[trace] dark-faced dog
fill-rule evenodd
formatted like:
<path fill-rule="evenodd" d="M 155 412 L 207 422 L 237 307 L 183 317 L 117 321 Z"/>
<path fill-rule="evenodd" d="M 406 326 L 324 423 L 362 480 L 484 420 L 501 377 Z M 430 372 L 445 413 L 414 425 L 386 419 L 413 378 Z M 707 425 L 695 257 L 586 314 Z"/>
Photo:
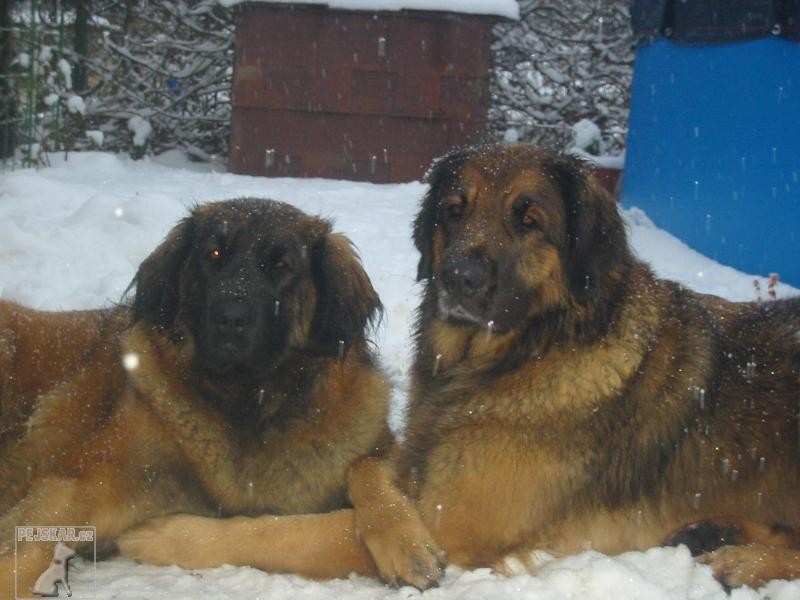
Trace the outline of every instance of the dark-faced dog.
<path fill-rule="evenodd" d="M 352 461 L 386 446 L 390 438 L 386 423 L 388 387 L 365 337 L 381 308 L 379 300 L 348 239 L 331 231 L 330 224 L 280 202 L 243 199 L 202 205 L 179 223 L 137 271 L 133 304 L 107 310 L 72 313 L 42 313 L 8 303 L 0 304 L 2 350 L 2 453 L 0 457 L 0 541 L 5 552 L 0 562 L 3 598 L 13 593 L 13 527 L 20 525 L 95 525 L 100 546 L 110 547 L 123 530 L 150 517 L 182 510 L 204 515 L 318 512 L 345 505 L 345 472 Z M 52 546 L 30 542 L 17 545 L 17 590 L 28 590 L 49 564 Z"/>
<path fill-rule="evenodd" d="M 418 274 L 425 285 L 415 333 L 416 351 L 405 441 L 390 461 L 363 458 L 350 469 L 347 486 L 355 510 L 327 515 L 221 521 L 182 516 L 159 520 L 125 537 L 124 551 L 155 562 L 195 566 L 190 540 L 211 526 L 216 539 L 250 536 L 246 552 L 235 555 L 206 537 L 203 553 L 224 561 L 315 575 L 308 562 L 326 560 L 335 575 L 355 571 L 426 588 L 440 579 L 442 558 L 464 567 L 501 566 L 510 554 L 525 562 L 535 548 L 562 555 L 590 548 L 611 554 L 669 543 L 687 543 L 713 565 L 725 583 L 754 585 L 768 578 L 800 576 L 797 528 L 800 523 L 800 453 L 798 435 L 800 392 L 800 299 L 764 303 L 736 304 L 696 294 L 675 283 L 656 278 L 631 252 L 617 207 L 578 160 L 516 145 L 479 147 L 455 152 L 436 163 L 413 231 L 420 257 Z M 329 547 L 307 550 L 299 543 L 313 532 Z"/>

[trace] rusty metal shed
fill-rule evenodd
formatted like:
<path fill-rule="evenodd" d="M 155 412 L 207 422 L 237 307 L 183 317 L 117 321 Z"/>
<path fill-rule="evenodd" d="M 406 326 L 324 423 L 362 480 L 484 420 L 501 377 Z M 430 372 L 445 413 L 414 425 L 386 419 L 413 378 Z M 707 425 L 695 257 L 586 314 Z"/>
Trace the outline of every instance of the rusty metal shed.
<path fill-rule="evenodd" d="M 403 182 L 421 178 L 432 159 L 454 146 L 476 142 L 483 138 L 487 115 L 491 28 L 499 17 L 438 11 L 366 11 L 334 9 L 319 5 L 249 2 L 241 4 L 236 29 L 236 54 L 232 96 L 233 112 L 229 167 L 232 172 L 252 175 L 335 178 L 379 182 Z"/>

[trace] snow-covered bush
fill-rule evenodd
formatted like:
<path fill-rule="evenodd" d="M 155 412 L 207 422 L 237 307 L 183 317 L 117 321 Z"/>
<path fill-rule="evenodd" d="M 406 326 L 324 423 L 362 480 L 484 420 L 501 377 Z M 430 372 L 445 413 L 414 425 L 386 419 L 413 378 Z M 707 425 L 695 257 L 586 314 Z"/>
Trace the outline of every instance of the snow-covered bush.
<path fill-rule="evenodd" d="M 520 20 L 495 26 L 493 47 L 495 62 L 491 91 L 490 125 L 497 139 L 508 139 L 510 129 L 518 140 L 561 148 L 573 145 L 573 126 L 585 118 L 600 127 L 604 149 L 615 154 L 625 146 L 632 66 L 631 35 L 627 0 L 563 0 L 559 2 L 547 2 L 543 0 L 520 0 Z"/>
<path fill-rule="evenodd" d="M 90 4 L 92 12 L 83 16 L 66 2 L 56 13 L 50 3 L 19 3 L 12 12 L 13 34 L 2 39 L 11 43 L 17 56 L 8 73 L 0 73 L 3 83 L 12 85 L 15 102 L 11 112 L 15 115 L 12 139 L 28 158 L 44 157 L 47 150 L 97 148 L 127 152 L 136 157 L 180 146 L 199 158 L 227 152 L 230 118 L 230 92 L 233 58 L 233 9 L 221 6 L 216 0 L 134 0 L 123 2 L 100 0 Z M 78 30 L 85 31 L 85 47 L 79 54 L 72 42 Z M 80 88 L 80 95 L 73 92 L 72 78 Z M 28 125 L 35 120 L 35 131 Z"/>
<path fill-rule="evenodd" d="M 19 157 L 23 165 L 31 166 L 46 163 L 46 152 L 69 151 L 88 143 L 85 133 L 85 120 L 86 106 L 83 98 L 72 90 L 72 66 L 57 49 L 48 44 L 47 30 L 42 28 L 40 43 L 32 45 L 34 52 L 19 52 L 11 62 L 9 82 L 10 93 L 24 109 L 17 122 L 17 138 L 24 142 L 18 146 Z"/>
<path fill-rule="evenodd" d="M 88 75 L 90 102 L 87 115 L 93 129 L 102 133 L 104 148 L 127 151 L 135 157 L 180 146 L 199 158 L 227 152 L 230 121 L 230 92 L 233 58 L 233 10 L 222 6 L 214 0 L 139 0 L 125 3 L 111 2 L 95 7 L 90 23 L 90 51 L 82 61 Z"/>
<path fill-rule="evenodd" d="M 571 150 L 582 152 L 596 156 L 603 154 L 605 150 L 605 146 L 602 137 L 602 133 L 598 125 L 589 119 L 582 119 L 571 126 L 573 137 Z"/>

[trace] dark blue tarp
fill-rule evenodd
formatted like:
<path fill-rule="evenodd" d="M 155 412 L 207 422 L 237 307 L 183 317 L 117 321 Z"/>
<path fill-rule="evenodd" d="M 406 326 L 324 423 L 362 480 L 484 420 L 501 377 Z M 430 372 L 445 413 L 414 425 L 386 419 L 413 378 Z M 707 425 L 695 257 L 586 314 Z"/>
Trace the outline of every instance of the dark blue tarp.
<path fill-rule="evenodd" d="M 739 41 L 774 35 L 796 40 L 800 39 L 800 0 L 631 0 L 632 25 L 637 47 L 665 38 L 677 43 L 700 44 Z"/>

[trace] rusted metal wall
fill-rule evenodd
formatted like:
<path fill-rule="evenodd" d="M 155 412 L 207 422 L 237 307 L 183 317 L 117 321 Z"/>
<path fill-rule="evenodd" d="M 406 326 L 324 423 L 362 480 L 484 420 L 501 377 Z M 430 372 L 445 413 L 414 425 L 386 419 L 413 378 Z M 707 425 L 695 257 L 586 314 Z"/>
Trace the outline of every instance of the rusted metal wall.
<path fill-rule="evenodd" d="M 233 88 L 232 136 L 229 167 L 232 172 L 255 175 L 321 177 L 400 183 L 421 178 L 433 158 L 446 152 L 449 147 L 480 141 L 485 130 L 488 98 L 491 17 L 433 12 L 388 12 L 374 13 L 332 10 L 319 6 L 252 3 L 242 6 L 236 32 L 236 58 Z"/>

